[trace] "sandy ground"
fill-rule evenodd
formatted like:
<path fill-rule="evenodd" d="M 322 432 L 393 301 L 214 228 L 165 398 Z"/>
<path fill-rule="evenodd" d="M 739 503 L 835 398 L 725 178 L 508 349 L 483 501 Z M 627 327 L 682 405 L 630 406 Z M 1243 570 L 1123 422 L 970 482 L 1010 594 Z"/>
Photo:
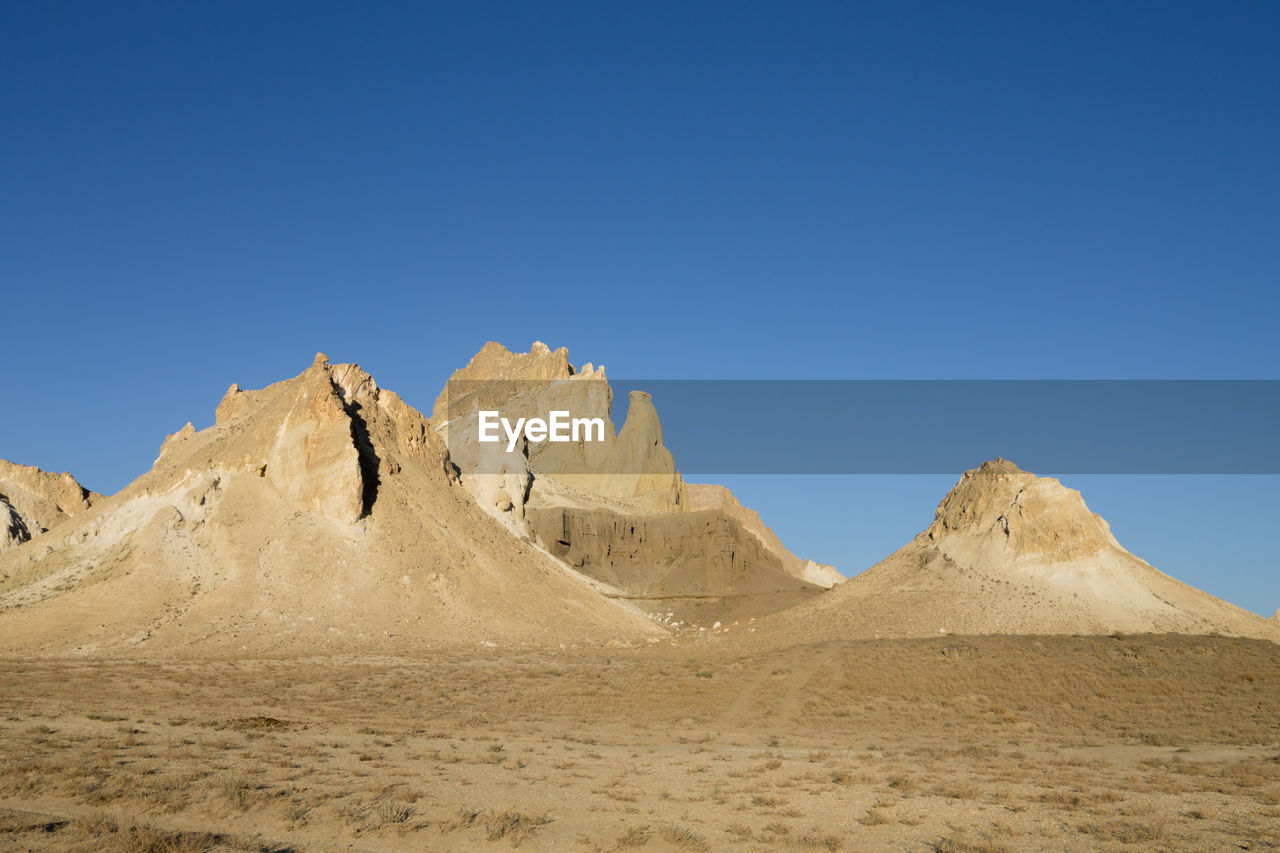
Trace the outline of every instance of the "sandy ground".
<path fill-rule="evenodd" d="M 1280 847 L 1280 645 L 1202 636 L 1079 637 L 991 637 L 838 642 L 753 653 L 714 639 L 640 649 L 484 650 L 405 659 L 158 662 L 0 661 L 0 850 L 296 851 L 525 849 L 530 850 L 1256 850 Z"/>

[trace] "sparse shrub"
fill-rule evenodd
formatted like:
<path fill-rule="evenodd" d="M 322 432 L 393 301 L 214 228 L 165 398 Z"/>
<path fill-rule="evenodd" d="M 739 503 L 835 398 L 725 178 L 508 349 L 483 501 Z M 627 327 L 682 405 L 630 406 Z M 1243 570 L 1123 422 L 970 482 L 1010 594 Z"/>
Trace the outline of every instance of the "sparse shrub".
<path fill-rule="evenodd" d="M 380 807 L 378 814 L 382 821 L 386 823 L 398 824 L 406 822 L 414 813 L 413 807 L 404 803 L 392 801 L 384 801 Z"/>
<path fill-rule="evenodd" d="M 832 852 L 839 851 L 843 845 L 841 839 L 833 834 L 812 831 L 806 834 L 799 839 L 800 846 L 805 849 L 824 849 Z"/>
<path fill-rule="evenodd" d="M 710 844 L 706 839 L 691 829 L 674 824 L 666 824 L 660 828 L 660 835 L 666 841 L 683 849 L 699 851 L 705 851 L 710 850 Z"/>
<path fill-rule="evenodd" d="M 256 788 L 253 784 L 238 776 L 223 776 L 216 783 L 216 789 L 234 808 L 240 811 L 247 811 L 251 805 Z"/>
<path fill-rule="evenodd" d="M 650 826 L 646 824 L 634 826 L 630 828 L 618 838 L 617 846 L 622 848 L 641 847 L 645 846 L 649 840 L 652 834 Z"/>
<path fill-rule="evenodd" d="M 527 839 L 543 826 L 551 822 L 551 818 L 546 815 L 534 817 L 514 811 L 505 811 L 484 819 L 488 841 L 508 840 L 515 846 Z"/>
<path fill-rule="evenodd" d="M 368 812 L 368 806 L 361 800 L 357 798 L 346 802 L 339 806 L 337 810 L 340 817 L 350 823 L 359 823 L 363 821 Z"/>

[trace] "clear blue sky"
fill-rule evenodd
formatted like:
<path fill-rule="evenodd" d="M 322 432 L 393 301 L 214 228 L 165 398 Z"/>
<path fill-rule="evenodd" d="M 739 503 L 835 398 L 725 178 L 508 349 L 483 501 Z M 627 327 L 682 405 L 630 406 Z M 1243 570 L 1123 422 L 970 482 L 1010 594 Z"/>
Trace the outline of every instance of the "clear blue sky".
<path fill-rule="evenodd" d="M 1280 378 L 1280 108 L 1280 4 L 1262 2 L 690 4 L 7 3 L 0 35 L 0 323 L 8 388 L 0 408 L 0 457 L 74 473 L 95 490 L 115 491 L 150 465 L 164 436 L 189 420 L 206 427 L 226 385 L 260 386 L 301 371 L 317 350 L 360 363 L 419 407 L 428 408 L 446 376 L 490 338 L 522 349 L 538 338 L 625 376 L 717 378 Z M 1130 549 L 1175 575 L 1261 613 L 1280 607 L 1280 570 L 1272 543 L 1280 508 L 1277 478 L 1089 478 L 1074 482 Z M 733 483 L 798 550 L 857 572 L 922 528 L 953 477 L 753 479 Z"/>

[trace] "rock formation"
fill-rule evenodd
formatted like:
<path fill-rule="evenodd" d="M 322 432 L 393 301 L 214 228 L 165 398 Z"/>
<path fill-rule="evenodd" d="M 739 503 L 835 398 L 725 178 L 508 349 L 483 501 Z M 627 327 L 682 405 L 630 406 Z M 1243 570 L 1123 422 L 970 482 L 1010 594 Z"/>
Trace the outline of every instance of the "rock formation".
<path fill-rule="evenodd" d="M 218 407 L 217 424 L 199 432 L 187 426 L 166 439 L 152 469 L 111 498 L 97 500 L 38 540 L 0 554 L 0 646 L 23 653 L 305 654 L 330 652 L 407 651 L 441 645 L 633 641 L 662 633 L 632 606 L 601 594 L 615 591 L 577 574 L 482 513 L 462 488 L 444 443 L 426 418 L 354 365 L 335 365 L 320 354 L 303 374 L 259 390 L 230 389 Z"/>
<path fill-rule="evenodd" d="M 0 550 L 21 544 L 30 540 L 31 535 L 24 520 L 7 500 L 7 496 L 0 495 Z"/>
<path fill-rule="evenodd" d="M 819 589 L 785 572 L 777 556 L 732 518 L 717 510 L 651 515 L 624 515 L 605 509 L 552 507 L 530 510 L 530 521 L 536 537 L 556 556 L 576 570 L 625 591 L 625 597 L 652 611 L 686 623 L 737 619 L 764 615 L 804 600 L 817 593 Z"/>
<path fill-rule="evenodd" d="M 847 579 L 833 566 L 819 563 L 812 560 L 804 560 L 797 568 L 789 572 L 802 580 L 825 589 L 829 589 L 840 583 L 842 583 Z"/>
<path fill-rule="evenodd" d="M 771 528 L 764 524 L 755 511 L 741 504 L 729 489 L 719 485 L 688 483 L 686 487 L 689 510 L 713 509 L 722 512 L 735 520 L 754 536 L 776 557 L 785 571 L 813 585 L 828 588 L 846 580 L 834 567 L 798 557 L 787 549 Z"/>
<path fill-rule="evenodd" d="M 684 499 L 683 481 L 662 441 L 661 428 L 649 394 L 632 392 L 627 420 L 619 432 L 611 420 L 612 396 L 603 366 L 573 369 L 566 348 L 552 349 L 537 341 L 528 353 L 513 353 L 500 344 L 490 341 L 464 367 L 454 373 L 435 402 L 432 421 L 445 439 L 466 483 L 484 509 L 511 513 L 513 531 L 524 532 L 524 505 L 553 505 L 575 500 L 574 495 L 587 497 L 588 502 L 616 501 L 618 506 L 641 512 L 678 512 Z M 481 445 L 477 438 L 477 411 L 498 410 L 513 421 L 517 416 L 547 418 L 550 411 L 563 410 L 585 418 L 598 417 L 604 421 L 603 441 L 580 441 L 563 444 L 521 442 L 519 452 L 507 453 L 503 445 Z"/>
<path fill-rule="evenodd" d="M 616 433 L 611 414 L 613 397 L 603 367 L 574 370 L 566 351 L 535 343 L 529 353 L 513 353 L 497 343 L 487 343 L 465 368 L 456 371 L 435 403 L 433 421 L 446 437 L 465 484 L 483 508 L 504 517 L 513 533 L 531 536 L 577 571 L 618 587 L 624 596 L 652 612 L 680 621 L 725 619 L 771 612 L 813 595 L 832 583 L 821 566 L 799 560 L 781 545 L 754 515 L 729 497 L 706 512 L 690 513 L 686 486 L 663 439 L 662 426 L 650 393 L 630 391 L 626 421 Z M 550 410 L 570 411 L 574 417 L 600 417 L 604 422 L 604 442 L 523 443 L 518 454 L 477 442 L 477 411 L 500 410 L 505 417 L 548 417 Z M 758 532 L 747 532 L 742 523 L 752 518 Z"/>
<path fill-rule="evenodd" d="M 344 398 L 346 389 L 335 381 L 313 381 L 300 383 L 265 463 L 268 479 L 291 503 L 321 513 L 339 524 L 352 524 L 367 514 L 378 486 L 378 460 L 368 440 L 367 429 L 358 404 L 347 405 Z M 319 353 L 310 371 L 328 370 L 328 359 Z"/>
<path fill-rule="evenodd" d="M 30 540 L 53 528 L 88 508 L 102 497 L 81 486 L 69 473 L 55 474 L 32 467 L 0 460 L 0 551 Z"/>
<path fill-rule="evenodd" d="M 1105 634 L 1113 631 L 1211 633 L 1280 639 L 1280 631 L 1263 619 L 1165 575 L 1120 547 L 1104 520 L 1089 510 L 1079 493 L 1050 478 L 1037 477 L 1004 460 L 994 460 L 966 473 L 939 505 L 932 524 L 901 550 L 831 591 L 830 595 L 777 616 L 769 628 L 800 637 L 937 636 L 941 634 Z"/>

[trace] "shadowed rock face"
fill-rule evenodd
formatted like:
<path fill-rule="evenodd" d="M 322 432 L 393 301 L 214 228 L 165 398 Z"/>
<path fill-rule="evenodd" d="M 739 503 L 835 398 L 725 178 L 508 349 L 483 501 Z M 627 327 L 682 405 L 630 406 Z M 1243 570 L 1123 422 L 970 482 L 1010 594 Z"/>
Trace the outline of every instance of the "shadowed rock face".
<path fill-rule="evenodd" d="M 673 612 L 685 620 L 725 620 L 760 615 L 794 604 L 820 592 L 820 588 L 802 581 L 784 571 L 778 558 L 735 520 L 718 511 L 705 511 L 643 516 L 624 515 L 604 509 L 551 507 L 530 509 L 529 516 L 535 535 L 553 554 L 586 575 L 616 587 L 649 610 L 659 613 Z"/>
<path fill-rule="evenodd" d="M 0 549 L 14 546 L 30 540 L 31 536 L 25 522 L 22 518 L 7 500 L 7 496 L 0 495 Z"/>
<path fill-rule="evenodd" d="M 730 490 L 723 486 L 711 484 L 690 484 L 686 485 L 689 510 L 713 509 L 722 512 L 734 519 L 764 544 L 766 548 L 778 558 L 784 570 L 808 583 L 825 588 L 829 588 L 846 580 L 834 567 L 801 558 L 788 550 L 772 529 L 765 525 L 756 512 L 740 503 Z"/>

